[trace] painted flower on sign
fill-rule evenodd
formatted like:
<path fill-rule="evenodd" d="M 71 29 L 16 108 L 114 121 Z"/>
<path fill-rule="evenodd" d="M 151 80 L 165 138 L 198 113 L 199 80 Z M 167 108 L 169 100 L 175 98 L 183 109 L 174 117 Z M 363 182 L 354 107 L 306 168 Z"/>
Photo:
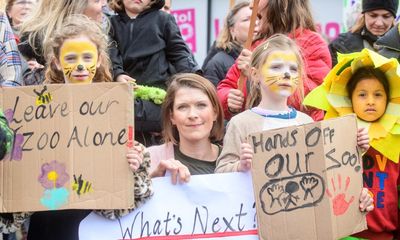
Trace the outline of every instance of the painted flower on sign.
<path fill-rule="evenodd" d="M 53 162 L 43 164 L 41 169 L 41 173 L 38 179 L 42 186 L 47 189 L 59 188 L 64 186 L 65 183 L 69 181 L 69 176 L 66 171 L 65 168 L 64 164 L 61 164 L 54 160 Z"/>

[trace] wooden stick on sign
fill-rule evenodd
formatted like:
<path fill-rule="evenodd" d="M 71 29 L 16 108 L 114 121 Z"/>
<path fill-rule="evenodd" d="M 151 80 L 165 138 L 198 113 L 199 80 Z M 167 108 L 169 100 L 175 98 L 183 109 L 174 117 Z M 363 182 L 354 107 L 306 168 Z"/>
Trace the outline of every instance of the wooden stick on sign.
<path fill-rule="evenodd" d="M 253 39 L 255 24 L 257 17 L 258 10 L 259 0 L 253 0 L 253 6 L 248 33 L 247 39 L 244 45 L 244 48 L 249 49 L 251 46 Z M 240 74 L 240 76 L 237 82 L 239 91 L 240 90 L 243 91 L 245 76 L 242 71 Z"/>
<path fill-rule="evenodd" d="M 235 4 L 235 0 L 230 0 L 230 9 L 232 9 Z"/>

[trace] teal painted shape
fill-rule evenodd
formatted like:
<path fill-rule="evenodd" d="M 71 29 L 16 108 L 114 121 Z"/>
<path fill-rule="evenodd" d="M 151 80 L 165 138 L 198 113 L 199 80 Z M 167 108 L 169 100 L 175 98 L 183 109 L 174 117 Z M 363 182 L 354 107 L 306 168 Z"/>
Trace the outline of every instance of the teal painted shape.
<path fill-rule="evenodd" d="M 67 189 L 63 187 L 62 188 L 46 189 L 44 192 L 43 196 L 40 200 L 41 204 L 50 210 L 57 210 L 68 202 L 69 193 Z"/>

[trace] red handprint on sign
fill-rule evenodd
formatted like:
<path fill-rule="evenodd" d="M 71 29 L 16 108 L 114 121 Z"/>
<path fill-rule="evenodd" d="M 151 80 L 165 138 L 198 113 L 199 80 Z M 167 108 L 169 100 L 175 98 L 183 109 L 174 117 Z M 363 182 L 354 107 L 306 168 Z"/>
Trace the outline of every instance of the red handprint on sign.
<path fill-rule="evenodd" d="M 350 182 L 350 178 L 348 177 L 346 178 L 345 187 L 344 191 L 342 193 L 342 181 L 340 173 L 338 176 L 338 189 L 336 189 L 334 180 L 335 179 L 331 178 L 331 182 L 333 190 L 333 194 L 328 190 L 330 189 L 326 189 L 326 193 L 328 197 L 332 199 L 333 209 L 334 215 L 337 216 L 344 214 L 347 210 L 354 199 L 354 196 L 351 196 L 350 200 L 346 202 L 346 192 L 348 189 Z"/>

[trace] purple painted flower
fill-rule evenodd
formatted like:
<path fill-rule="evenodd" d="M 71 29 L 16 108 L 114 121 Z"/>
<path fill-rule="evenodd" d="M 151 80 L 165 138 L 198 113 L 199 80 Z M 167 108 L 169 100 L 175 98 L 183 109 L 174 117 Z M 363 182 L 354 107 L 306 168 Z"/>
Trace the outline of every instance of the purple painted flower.
<path fill-rule="evenodd" d="M 6 118 L 9 124 L 10 124 L 13 118 L 14 112 L 12 109 L 8 109 L 4 111 L 5 118 Z"/>
<path fill-rule="evenodd" d="M 65 168 L 64 164 L 60 164 L 55 160 L 51 162 L 43 164 L 41 169 L 41 173 L 39 177 L 38 176 L 38 180 L 44 188 L 49 189 L 58 188 L 63 187 L 65 183 L 69 181 L 69 176 L 66 171 Z"/>
<path fill-rule="evenodd" d="M 21 160 L 22 158 L 22 145 L 24 141 L 24 137 L 23 134 L 16 134 L 15 136 L 11 159 L 14 160 Z"/>

